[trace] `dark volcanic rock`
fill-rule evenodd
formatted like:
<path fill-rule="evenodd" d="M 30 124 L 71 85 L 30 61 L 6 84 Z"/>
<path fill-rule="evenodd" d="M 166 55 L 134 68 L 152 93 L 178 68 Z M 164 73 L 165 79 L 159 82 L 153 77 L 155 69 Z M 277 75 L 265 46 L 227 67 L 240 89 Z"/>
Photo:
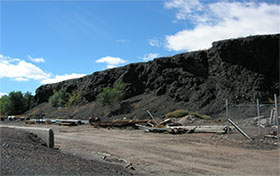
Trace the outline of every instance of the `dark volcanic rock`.
<path fill-rule="evenodd" d="M 64 81 L 56 84 L 43 85 L 36 90 L 35 106 L 47 101 L 54 91 L 64 87 L 69 92 L 79 88 L 88 102 L 93 102 L 97 94 L 105 87 L 112 87 L 115 82 L 119 80 L 125 82 L 125 90 L 123 100 L 125 101 L 137 96 L 145 94 L 150 94 L 156 97 L 165 97 L 174 102 L 182 102 L 186 108 L 204 113 L 211 114 L 219 113 L 224 108 L 223 101 L 227 98 L 234 103 L 243 103 L 254 102 L 257 98 L 264 102 L 275 93 L 279 96 L 279 34 L 275 35 L 268 35 L 252 36 L 245 38 L 233 39 L 214 42 L 211 49 L 199 51 L 179 54 L 172 57 L 167 57 L 159 58 L 149 62 L 130 64 L 126 66 L 93 73 L 82 78 Z"/>

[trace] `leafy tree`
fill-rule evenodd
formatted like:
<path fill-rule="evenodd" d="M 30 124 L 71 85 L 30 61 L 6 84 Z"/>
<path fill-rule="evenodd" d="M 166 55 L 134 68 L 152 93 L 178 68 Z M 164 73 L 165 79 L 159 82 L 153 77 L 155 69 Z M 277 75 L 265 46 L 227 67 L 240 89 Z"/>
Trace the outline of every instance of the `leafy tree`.
<path fill-rule="evenodd" d="M 24 94 L 20 91 L 14 92 L 16 91 L 11 91 L 8 96 L 2 96 L 0 99 L 0 114 L 3 115 L 16 115 L 21 114 L 30 109 L 31 104 L 33 97 L 30 92 L 28 92 Z"/>
<path fill-rule="evenodd" d="M 73 91 L 69 97 L 69 99 L 67 105 L 71 106 L 72 105 L 77 105 L 83 101 L 84 101 L 84 98 L 82 96 L 80 91 L 76 90 L 74 91 Z"/>
<path fill-rule="evenodd" d="M 124 83 L 120 81 L 119 81 L 117 82 L 116 82 L 113 88 L 104 88 L 96 97 L 97 102 L 103 105 L 112 105 L 117 102 L 120 101 L 121 96 L 122 98 L 124 87 Z"/>
<path fill-rule="evenodd" d="M 33 98 L 32 94 L 29 92 L 27 92 L 25 93 L 23 99 L 24 97 L 25 111 L 26 111 L 30 109 Z"/>
<path fill-rule="evenodd" d="M 55 92 L 49 99 L 49 102 L 53 105 L 51 106 L 58 107 L 62 107 L 67 103 L 68 99 L 68 94 L 65 89 L 60 89 L 60 90 Z"/>
<path fill-rule="evenodd" d="M 8 115 L 8 112 L 9 106 L 7 105 L 11 104 L 8 102 L 10 101 L 8 96 L 6 95 L 5 95 L 1 97 L 0 100 L 0 114 L 3 115 Z"/>
<path fill-rule="evenodd" d="M 24 112 L 26 108 L 23 95 L 22 92 L 19 91 L 15 92 L 14 91 L 9 93 L 9 98 L 10 102 L 9 100 L 8 105 L 9 106 L 8 111 L 9 115 L 12 114 L 16 115 L 19 114 L 23 113 Z"/>

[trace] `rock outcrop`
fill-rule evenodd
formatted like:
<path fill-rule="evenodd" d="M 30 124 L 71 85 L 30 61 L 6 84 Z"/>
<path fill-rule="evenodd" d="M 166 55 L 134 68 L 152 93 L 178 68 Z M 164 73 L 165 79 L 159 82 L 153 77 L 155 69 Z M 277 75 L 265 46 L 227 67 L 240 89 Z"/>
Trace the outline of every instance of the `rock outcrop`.
<path fill-rule="evenodd" d="M 218 113 L 224 109 L 223 101 L 227 98 L 233 103 L 242 103 L 255 102 L 256 98 L 262 101 L 266 101 L 275 94 L 279 95 L 279 34 L 273 35 L 263 35 L 219 41 L 213 43 L 211 49 L 179 54 L 171 57 L 163 57 L 144 63 L 136 63 L 95 73 L 78 79 L 74 79 L 61 82 L 54 84 L 43 85 L 36 90 L 35 101 L 35 106 L 48 101 L 48 98 L 52 95 L 54 91 L 64 87 L 69 93 L 76 89 L 81 90 L 83 95 L 88 103 L 94 102 L 97 95 L 104 87 L 112 87 L 115 82 L 121 79 L 125 84 L 125 91 L 123 97 L 124 102 L 134 97 L 148 94 L 155 97 L 163 97 L 175 103 L 180 101 L 184 108 L 209 114 L 214 114 Z"/>

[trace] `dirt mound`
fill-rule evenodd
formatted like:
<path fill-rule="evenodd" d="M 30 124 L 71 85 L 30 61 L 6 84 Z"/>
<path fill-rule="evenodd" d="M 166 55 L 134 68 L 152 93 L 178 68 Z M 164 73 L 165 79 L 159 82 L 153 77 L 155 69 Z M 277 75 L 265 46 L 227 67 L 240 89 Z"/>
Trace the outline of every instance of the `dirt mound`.
<path fill-rule="evenodd" d="M 81 116 L 95 116 L 110 117 L 115 116 L 119 117 L 140 118 L 145 115 L 145 109 L 150 109 L 156 116 L 161 117 L 167 112 L 176 109 L 185 109 L 211 115 L 218 114 L 224 110 L 224 101 L 227 97 L 231 103 L 245 103 L 254 102 L 258 99 L 263 102 L 266 101 L 275 94 L 279 95 L 279 34 L 275 35 L 268 35 L 252 36 L 245 38 L 233 39 L 214 42 L 212 48 L 206 50 L 184 53 L 169 57 L 162 57 L 146 63 L 136 63 L 95 73 L 78 79 L 69 80 L 54 84 L 43 85 L 36 90 L 34 107 L 48 101 L 54 90 L 65 88 L 69 93 L 77 89 L 81 91 L 83 96 L 86 100 L 85 104 L 80 106 Z M 125 83 L 125 91 L 119 108 L 112 111 L 95 103 L 95 99 L 98 93 L 105 87 L 112 87 L 115 82 L 120 80 Z M 65 116 L 74 117 L 78 117 L 79 113 L 73 114 L 75 108 Z"/>
<path fill-rule="evenodd" d="M 0 175 L 132 175 L 125 169 L 120 166 L 102 162 L 100 161 L 91 161 L 80 158 L 62 153 L 57 150 L 52 149 L 42 146 L 38 140 L 34 136 L 30 136 L 30 134 L 23 131 L 7 128 L 0 128 L 0 138 L 1 154 Z"/>

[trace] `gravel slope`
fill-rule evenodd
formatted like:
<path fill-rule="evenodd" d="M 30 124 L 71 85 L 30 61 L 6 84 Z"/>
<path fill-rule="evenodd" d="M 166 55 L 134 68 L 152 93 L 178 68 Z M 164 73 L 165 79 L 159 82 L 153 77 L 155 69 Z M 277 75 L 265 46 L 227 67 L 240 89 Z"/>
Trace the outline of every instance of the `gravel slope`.
<path fill-rule="evenodd" d="M 1 151 L 0 170 L 1 170 L 0 175 L 133 175 L 121 166 L 108 163 L 100 161 L 92 160 L 86 160 L 75 156 L 62 153 L 58 150 L 48 148 L 42 145 L 40 139 L 35 136 L 23 131 L 19 130 L 12 129 L 6 128 L 0 128 L 0 147 Z"/>

